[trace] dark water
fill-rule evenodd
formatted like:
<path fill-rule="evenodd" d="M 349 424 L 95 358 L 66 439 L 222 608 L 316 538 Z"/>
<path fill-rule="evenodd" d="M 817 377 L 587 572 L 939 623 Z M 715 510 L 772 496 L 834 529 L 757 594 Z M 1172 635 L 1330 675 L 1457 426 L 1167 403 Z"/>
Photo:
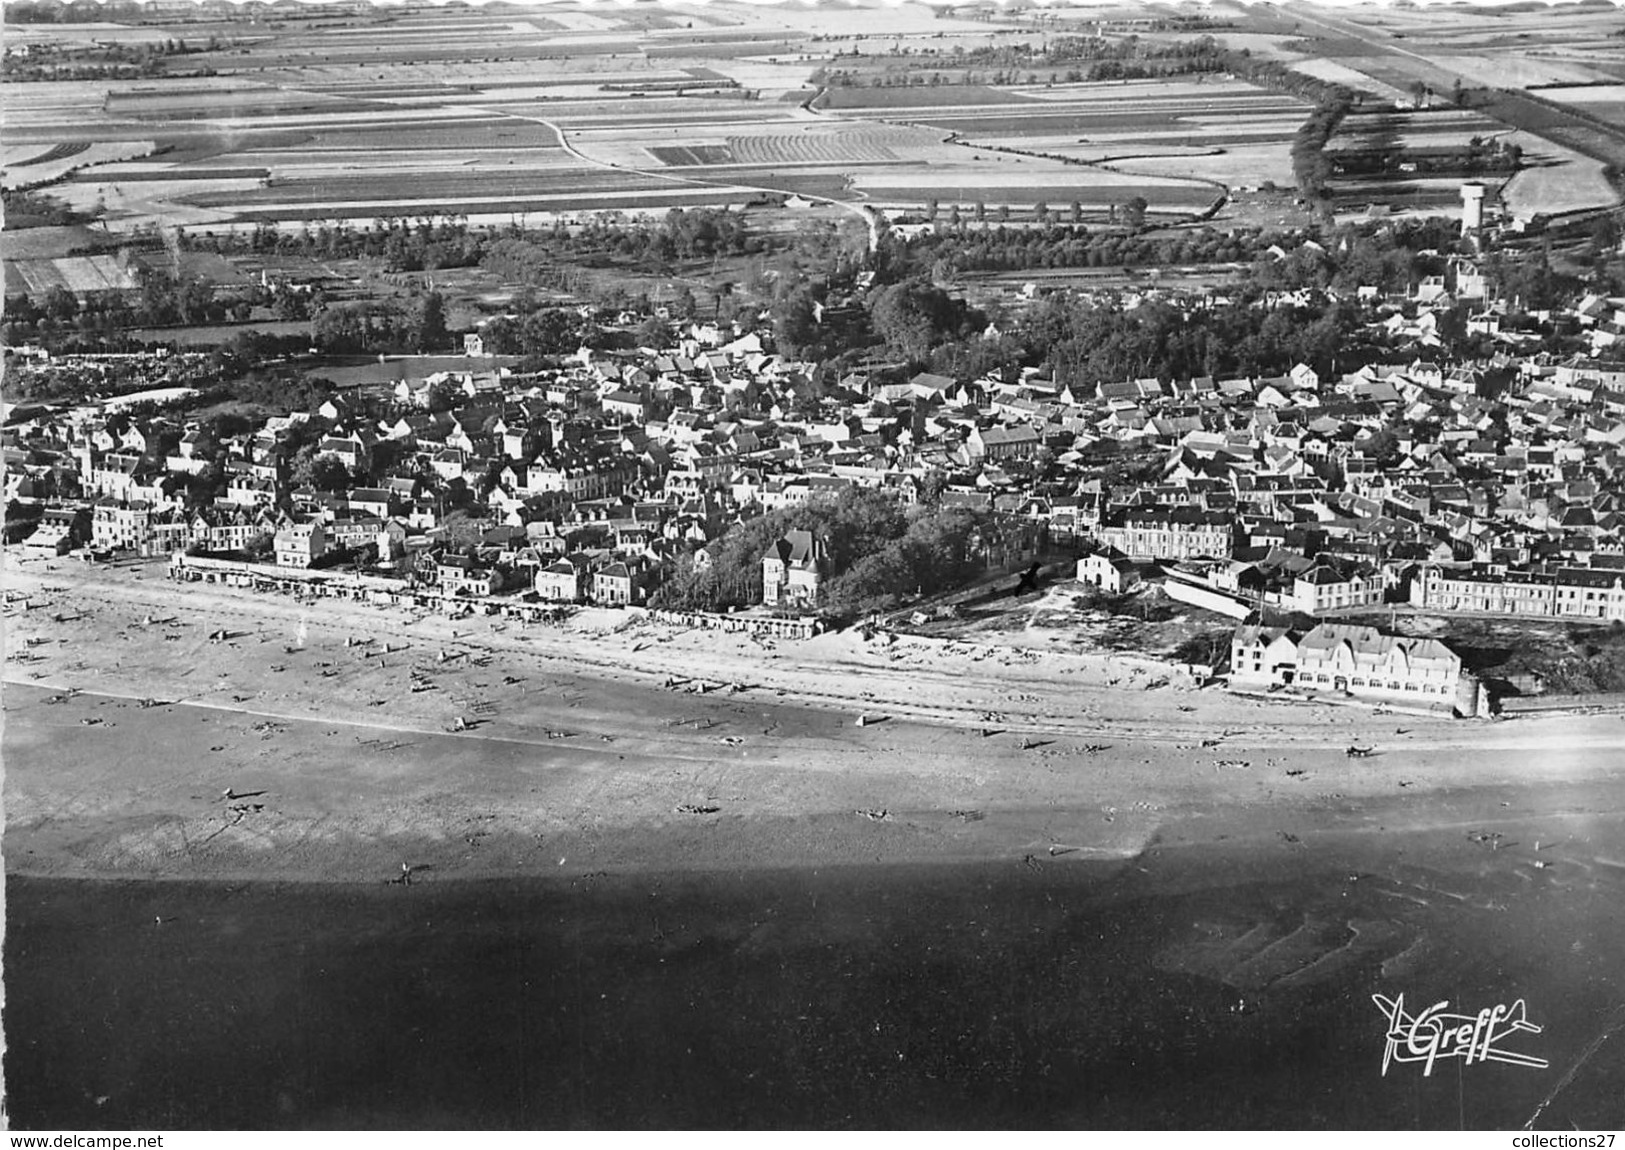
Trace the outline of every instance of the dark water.
<path fill-rule="evenodd" d="M 1406 900 L 1389 879 L 1352 880 L 1346 857 L 1324 850 L 1255 862 L 1195 851 L 1139 865 L 994 864 L 422 884 L 406 887 L 8 880 L 5 954 L 8 1111 L 18 1128 L 832 1127 L 973 1128 L 1508 1128 L 1524 1124 L 1621 1002 L 1618 928 L 1583 905 L 1542 900 L 1500 911 Z M 1384 1023 L 1369 994 L 1399 990 L 1424 1005 L 1445 997 L 1475 1009 L 1523 995 L 1546 1032 L 1523 1047 L 1552 1060 L 1552 1070 L 1445 1064 L 1428 1080 L 1413 1066 L 1380 1073 Z M 1622 1036 L 1606 1040 L 1541 1115 L 1543 1127 L 1625 1122 Z M 1278 940 L 1274 948 L 1213 943 L 1236 935 Z M 1614 887 L 1576 896 L 1615 899 Z"/>

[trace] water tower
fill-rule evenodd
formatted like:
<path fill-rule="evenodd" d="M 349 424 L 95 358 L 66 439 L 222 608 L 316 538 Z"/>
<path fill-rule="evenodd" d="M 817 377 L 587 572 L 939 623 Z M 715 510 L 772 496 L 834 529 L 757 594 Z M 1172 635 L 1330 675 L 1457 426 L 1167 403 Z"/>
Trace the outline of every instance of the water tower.
<path fill-rule="evenodd" d="M 1461 194 L 1463 203 L 1462 234 L 1467 235 L 1478 233 L 1482 229 L 1483 219 L 1483 203 L 1486 191 L 1485 185 L 1477 182 L 1467 182 L 1462 185 Z"/>

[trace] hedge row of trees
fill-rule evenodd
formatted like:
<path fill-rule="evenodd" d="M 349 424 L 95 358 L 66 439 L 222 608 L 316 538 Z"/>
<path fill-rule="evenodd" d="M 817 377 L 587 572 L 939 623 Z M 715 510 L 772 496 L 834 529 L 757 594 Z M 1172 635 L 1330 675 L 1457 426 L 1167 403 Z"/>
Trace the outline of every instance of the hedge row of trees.
<path fill-rule="evenodd" d="M 674 209 L 657 221 L 595 219 L 575 226 L 558 222 L 546 229 L 527 229 L 520 221 L 498 228 L 472 226 L 462 216 L 391 221 L 363 229 L 346 223 L 321 224 L 288 233 L 266 223 L 249 233 L 180 232 L 184 247 L 227 255 L 248 253 L 292 255 L 323 259 L 369 258 L 381 260 L 391 272 L 418 272 L 479 265 L 517 283 L 540 283 L 545 272 L 567 263 L 588 264 L 621 258 L 665 267 L 675 262 L 770 250 L 771 237 L 749 231 L 742 214 L 727 209 L 703 208 Z"/>

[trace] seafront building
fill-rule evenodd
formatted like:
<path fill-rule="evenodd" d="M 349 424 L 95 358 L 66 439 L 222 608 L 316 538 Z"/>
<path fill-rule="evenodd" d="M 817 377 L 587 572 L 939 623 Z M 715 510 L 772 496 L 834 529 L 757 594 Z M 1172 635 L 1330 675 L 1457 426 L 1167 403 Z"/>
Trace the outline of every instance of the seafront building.
<path fill-rule="evenodd" d="M 1320 623 L 1306 632 L 1258 626 L 1242 626 L 1232 636 L 1230 687 L 1237 690 L 1287 690 L 1306 697 L 1337 697 L 1416 710 L 1441 711 L 1470 718 L 1480 712 L 1480 687 L 1475 678 L 1463 671 L 1460 657 L 1439 640 L 1389 635 L 1370 627 Z"/>

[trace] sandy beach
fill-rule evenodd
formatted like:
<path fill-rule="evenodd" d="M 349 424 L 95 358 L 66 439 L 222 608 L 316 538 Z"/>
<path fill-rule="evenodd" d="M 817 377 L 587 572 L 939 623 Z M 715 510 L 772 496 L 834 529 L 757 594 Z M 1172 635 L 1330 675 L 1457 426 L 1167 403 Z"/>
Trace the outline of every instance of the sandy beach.
<path fill-rule="evenodd" d="M 60 563 L 52 570 L 9 568 L 5 742 L 8 870 L 31 875 L 368 880 L 395 873 L 403 861 L 439 877 L 517 875 L 628 867 L 690 868 L 1013 858 L 1130 858 L 1160 839 L 1203 840 L 1220 821 L 1263 838 L 1320 827 L 1375 827 L 1426 825 L 1438 794 L 1617 780 L 1625 765 L 1625 716 L 1610 714 L 1468 721 L 1235 697 L 1152 661 L 1058 647 L 1054 636 L 1025 634 L 1028 646 L 990 646 L 837 632 L 799 643 L 684 630 L 605 610 L 585 610 L 564 625 L 521 627 L 169 583 L 160 563 L 115 570 Z M 1348 743 L 1379 747 L 1372 759 L 1346 759 Z M 1517 807 L 1478 811 L 1479 822 Z"/>

